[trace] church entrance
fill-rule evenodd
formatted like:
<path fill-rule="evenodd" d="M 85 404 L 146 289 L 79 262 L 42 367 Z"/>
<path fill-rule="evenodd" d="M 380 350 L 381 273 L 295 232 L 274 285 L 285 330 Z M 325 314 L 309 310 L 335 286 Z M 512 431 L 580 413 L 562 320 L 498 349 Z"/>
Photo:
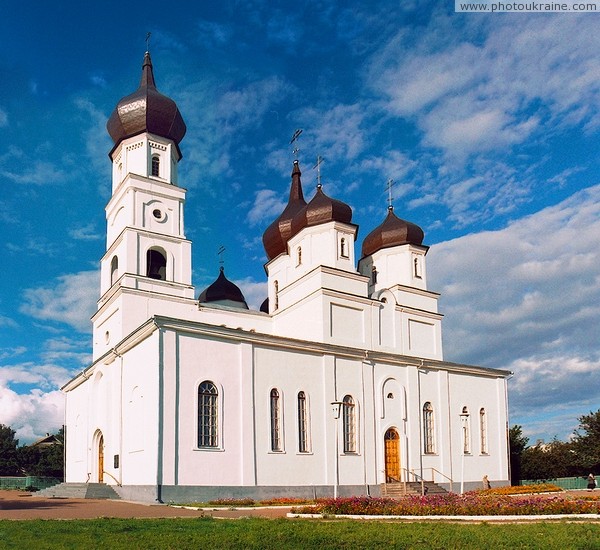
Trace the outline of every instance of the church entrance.
<path fill-rule="evenodd" d="M 103 436 L 101 433 L 98 439 L 98 482 L 103 484 L 104 462 L 104 441 Z"/>
<path fill-rule="evenodd" d="M 386 482 L 396 482 L 400 481 L 400 444 L 398 432 L 393 428 L 391 428 L 386 431 L 384 438 L 385 446 L 385 470 Z"/>

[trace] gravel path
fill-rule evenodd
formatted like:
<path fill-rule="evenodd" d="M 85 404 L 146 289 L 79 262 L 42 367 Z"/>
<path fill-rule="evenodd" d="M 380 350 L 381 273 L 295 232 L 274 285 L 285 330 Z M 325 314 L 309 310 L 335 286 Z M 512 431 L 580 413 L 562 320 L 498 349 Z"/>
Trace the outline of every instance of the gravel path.
<path fill-rule="evenodd" d="M 105 517 L 118 518 L 145 518 L 200 517 L 208 515 L 221 518 L 260 517 L 285 517 L 290 507 L 235 510 L 192 510 L 172 507 L 160 504 L 147 504 L 116 500 L 73 499 L 57 498 L 33 498 L 30 493 L 26 492 L 10 490 L 0 490 L 0 520 L 7 519 L 15 520 L 36 519 L 88 519 Z"/>

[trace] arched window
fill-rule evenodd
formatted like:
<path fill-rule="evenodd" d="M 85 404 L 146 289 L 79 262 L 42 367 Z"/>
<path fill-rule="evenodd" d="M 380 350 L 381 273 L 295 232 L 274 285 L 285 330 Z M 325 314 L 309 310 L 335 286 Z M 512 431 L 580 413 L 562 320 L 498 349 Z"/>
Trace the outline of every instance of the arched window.
<path fill-rule="evenodd" d="M 481 408 L 479 412 L 480 436 L 480 450 L 481 454 L 488 454 L 487 429 L 487 421 L 485 408 Z"/>
<path fill-rule="evenodd" d="M 277 452 L 282 450 L 281 443 L 281 426 L 280 403 L 280 396 L 278 390 L 274 388 L 270 393 L 270 406 L 271 428 L 271 451 Z"/>
<path fill-rule="evenodd" d="M 157 155 L 153 155 L 151 161 L 151 174 L 152 176 L 159 177 L 160 173 L 160 157 Z"/>
<path fill-rule="evenodd" d="M 218 447 L 218 390 L 214 383 L 210 381 L 203 381 L 198 388 L 198 447 Z"/>
<path fill-rule="evenodd" d="M 111 261 L 111 277 L 110 275 L 111 286 L 115 283 L 118 277 L 118 257 L 114 256 Z"/>
<path fill-rule="evenodd" d="M 426 402 L 423 407 L 423 427 L 424 449 L 424 454 L 435 454 L 434 427 L 434 422 L 433 407 L 430 402 Z"/>
<path fill-rule="evenodd" d="M 300 390 L 297 397 L 298 417 L 298 448 L 299 452 L 304 453 L 309 452 L 308 416 L 306 393 Z"/>
<path fill-rule="evenodd" d="M 352 453 L 356 452 L 356 428 L 355 405 L 353 399 L 350 395 L 346 395 L 343 399 L 343 446 L 345 453 Z"/>
<path fill-rule="evenodd" d="M 377 277 L 378 273 L 375 265 L 372 266 L 371 275 L 371 284 L 373 285 L 377 284 Z"/>
<path fill-rule="evenodd" d="M 346 247 L 346 239 L 342 237 L 340 241 L 340 255 L 342 258 L 346 258 L 348 257 L 348 253 Z"/>
<path fill-rule="evenodd" d="M 302 263 L 302 251 L 301 247 L 298 247 L 297 250 L 297 265 L 301 265 Z"/>
<path fill-rule="evenodd" d="M 274 310 L 277 310 L 279 306 L 279 285 L 277 280 L 275 280 L 274 283 L 275 301 L 274 306 Z"/>
<path fill-rule="evenodd" d="M 421 259 L 419 256 L 415 256 L 413 260 L 414 268 L 414 277 L 417 278 L 422 278 Z"/>
<path fill-rule="evenodd" d="M 470 417 L 468 409 L 465 405 L 462 409 L 461 418 L 462 442 L 463 450 L 463 454 L 470 454 L 471 450 L 470 441 Z"/>
<path fill-rule="evenodd" d="M 166 281 L 166 263 L 167 263 L 165 254 L 160 249 L 150 248 L 147 253 L 147 275 L 149 278 Z"/>

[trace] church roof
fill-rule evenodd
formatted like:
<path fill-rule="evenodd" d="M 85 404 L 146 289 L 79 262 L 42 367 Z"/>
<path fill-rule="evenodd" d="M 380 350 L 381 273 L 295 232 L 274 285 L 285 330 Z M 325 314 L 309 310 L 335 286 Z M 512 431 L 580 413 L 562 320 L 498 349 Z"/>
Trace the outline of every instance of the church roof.
<path fill-rule="evenodd" d="M 362 244 L 362 257 L 370 255 L 384 248 L 407 244 L 421 245 L 424 238 L 424 232 L 420 227 L 413 223 L 398 218 L 394 213 L 393 206 L 390 206 L 384 222 L 367 235 Z"/>
<path fill-rule="evenodd" d="M 263 244 L 269 261 L 282 253 L 286 251 L 287 242 L 292 236 L 292 219 L 307 205 L 302 192 L 301 177 L 301 172 L 297 160 L 295 160 L 291 177 L 292 179 L 288 203 L 280 216 L 268 226 L 263 235 Z"/>
<path fill-rule="evenodd" d="M 344 223 L 351 223 L 352 215 L 352 210 L 350 206 L 343 202 L 329 197 L 323 192 L 321 185 L 318 185 L 316 193 L 309 203 L 295 216 L 292 222 L 292 234 L 295 235 L 305 228 L 322 224 L 332 221 L 336 221 Z"/>
<path fill-rule="evenodd" d="M 237 285 L 227 279 L 224 274 L 224 268 L 221 266 L 218 278 L 200 294 L 198 299 L 199 303 L 214 303 L 236 307 L 243 309 L 249 309 L 242 292 Z"/>
<path fill-rule="evenodd" d="M 263 235 L 263 243 L 268 259 L 271 260 L 280 254 L 286 252 L 288 240 L 306 227 L 318 225 L 332 221 L 337 221 L 345 223 L 351 223 L 352 213 L 351 207 L 343 202 L 329 197 L 323 192 L 321 185 L 317 185 L 317 192 L 307 205 L 303 195 L 301 183 L 301 172 L 297 160 L 295 160 L 292 175 L 292 181 L 288 203 L 281 215 L 272 223 L 268 226 Z"/>
<path fill-rule="evenodd" d="M 156 87 L 153 72 L 153 68 L 149 52 L 146 52 L 144 57 L 141 80 L 138 89 L 118 102 L 107 123 L 107 130 L 116 145 L 124 139 L 144 132 L 148 132 L 174 141 L 177 146 L 186 134 L 186 126 L 176 104 L 173 100 L 159 92 Z"/>

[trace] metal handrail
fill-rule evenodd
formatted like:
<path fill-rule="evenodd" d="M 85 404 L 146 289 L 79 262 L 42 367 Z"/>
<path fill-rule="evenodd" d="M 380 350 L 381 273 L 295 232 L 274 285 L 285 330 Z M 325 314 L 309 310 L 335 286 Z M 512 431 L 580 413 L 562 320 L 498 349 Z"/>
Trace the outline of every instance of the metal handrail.
<path fill-rule="evenodd" d="M 453 492 L 453 482 L 452 478 L 451 478 L 435 468 L 431 467 L 432 468 L 427 468 L 432 471 L 432 481 L 436 482 L 435 481 L 435 479 L 434 472 L 438 474 L 442 477 L 448 480 L 450 484 L 450 492 Z"/>
<path fill-rule="evenodd" d="M 109 476 L 116 482 L 117 486 L 122 487 L 122 484 L 111 474 L 109 472 L 103 471 L 102 473 L 107 475 Z"/>
<path fill-rule="evenodd" d="M 425 487 L 425 481 L 430 481 L 435 483 L 435 473 L 449 481 L 450 491 L 453 492 L 453 479 L 435 468 L 432 467 L 424 468 L 431 471 L 431 479 L 427 479 L 413 470 L 401 467 L 400 470 L 404 475 L 400 476 L 404 479 L 397 479 L 391 476 L 386 475 L 386 483 L 403 483 L 403 493 L 406 494 L 407 490 L 407 483 L 411 481 L 420 482 L 421 486 L 421 493 L 423 496 L 426 492 Z"/>

